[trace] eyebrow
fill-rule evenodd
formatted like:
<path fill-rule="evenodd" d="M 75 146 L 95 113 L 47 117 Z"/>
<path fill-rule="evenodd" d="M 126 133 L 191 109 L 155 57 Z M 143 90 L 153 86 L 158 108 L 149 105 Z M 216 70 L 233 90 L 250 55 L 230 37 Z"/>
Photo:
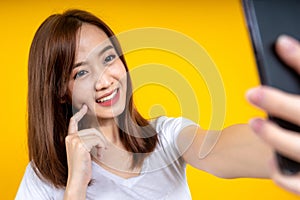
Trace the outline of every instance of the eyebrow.
<path fill-rule="evenodd" d="M 107 51 L 114 48 L 112 45 L 109 45 L 105 47 L 98 53 L 98 56 L 100 56 Z M 73 69 L 82 65 L 84 65 L 88 63 L 84 61 L 82 62 L 76 63 L 73 67 Z"/>

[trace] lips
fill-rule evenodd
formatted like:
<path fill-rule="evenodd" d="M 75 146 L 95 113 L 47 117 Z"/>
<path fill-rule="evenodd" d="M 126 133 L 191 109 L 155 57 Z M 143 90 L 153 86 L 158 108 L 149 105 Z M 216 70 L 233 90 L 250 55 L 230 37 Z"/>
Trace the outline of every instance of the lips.
<path fill-rule="evenodd" d="M 118 101 L 120 95 L 119 90 L 118 88 L 116 89 L 112 92 L 97 99 L 96 98 L 96 103 L 100 104 L 102 106 L 111 106 Z"/>
<path fill-rule="evenodd" d="M 113 92 L 103 97 L 97 99 L 96 102 L 98 103 L 102 103 L 106 101 L 108 101 L 115 97 L 118 91 L 118 89 L 115 89 Z"/>

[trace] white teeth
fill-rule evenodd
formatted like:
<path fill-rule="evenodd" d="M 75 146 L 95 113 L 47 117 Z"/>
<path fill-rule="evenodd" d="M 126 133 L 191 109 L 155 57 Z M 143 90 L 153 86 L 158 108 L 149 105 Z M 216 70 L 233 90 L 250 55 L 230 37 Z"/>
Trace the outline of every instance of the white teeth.
<path fill-rule="evenodd" d="M 102 98 L 97 100 L 98 104 L 100 101 L 101 103 L 112 99 L 116 96 L 118 90 L 116 89 L 113 93 L 108 96 Z"/>

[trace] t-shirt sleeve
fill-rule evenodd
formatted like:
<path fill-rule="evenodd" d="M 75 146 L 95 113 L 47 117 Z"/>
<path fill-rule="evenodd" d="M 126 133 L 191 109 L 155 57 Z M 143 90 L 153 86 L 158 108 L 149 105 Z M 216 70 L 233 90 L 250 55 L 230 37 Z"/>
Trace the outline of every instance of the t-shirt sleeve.
<path fill-rule="evenodd" d="M 180 157 L 182 155 L 179 155 L 179 150 L 177 144 L 177 138 L 183 129 L 189 126 L 198 126 L 196 123 L 188 119 L 181 117 L 175 118 L 171 118 L 163 116 L 159 117 L 156 121 L 156 130 L 163 146 L 168 146 L 170 150 L 171 150 L 173 154 L 176 154 L 176 157 Z"/>
<path fill-rule="evenodd" d="M 49 200 L 56 199 L 54 195 L 55 194 L 54 190 L 54 186 L 51 185 L 45 182 L 39 178 L 33 169 L 32 163 L 31 162 L 27 165 L 25 173 L 23 177 L 17 193 L 15 199 L 16 200 Z"/>

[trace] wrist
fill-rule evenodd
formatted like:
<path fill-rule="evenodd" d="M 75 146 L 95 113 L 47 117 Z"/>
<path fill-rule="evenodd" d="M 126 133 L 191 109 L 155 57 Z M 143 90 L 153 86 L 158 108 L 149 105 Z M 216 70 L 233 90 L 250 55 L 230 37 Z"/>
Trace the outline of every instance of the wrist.
<path fill-rule="evenodd" d="M 85 200 L 86 198 L 86 194 L 87 186 L 84 186 L 80 184 L 78 184 L 74 186 L 68 185 L 67 185 L 64 195 L 64 200 Z"/>

